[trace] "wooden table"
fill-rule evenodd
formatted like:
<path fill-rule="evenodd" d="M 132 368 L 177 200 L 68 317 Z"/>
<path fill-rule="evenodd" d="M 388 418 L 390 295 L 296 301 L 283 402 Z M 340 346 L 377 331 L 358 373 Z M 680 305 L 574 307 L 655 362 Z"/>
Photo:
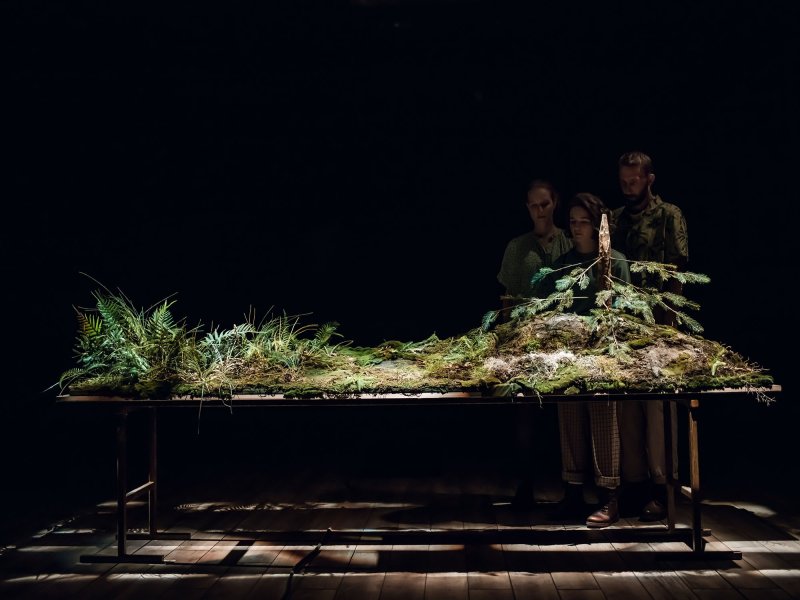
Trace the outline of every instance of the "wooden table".
<path fill-rule="evenodd" d="M 237 408 L 304 407 L 326 406 L 353 407 L 385 406 L 504 405 L 585 401 L 621 401 L 643 400 L 662 403 L 664 412 L 666 471 L 668 475 L 666 528 L 662 531 L 670 538 L 686 542 L 691 550 L 687 552 L 670 552 L 669 558 L 741 558 L 741 553 L 726 551 L 706 551 L 704 537 L 711 532 L 702 528 L 699 443 L 699 410 L 701 403 L 727 401 L 745 397 L 751 400 L 759 393 L 773 396 L 781 392 L 780 385 L 769 388 L 729 389 L 675 393 L 611 393 L 527 396 L 484 396 L 478 393 L 463 392 L 371 395 L 367 394 L 332 396 L 313 398 L 287 398 L 282 395 L 235 395 L 230 399 L 211 398 L 137 399 L 110 396 L 64 395 L 57 398 L 58 405 L 90 407 L 94 410 L 111 411 L 116 417 L 116 479 L 117 555 L 86 555 L 81 557 L 82 562 L 163 562 L 163 557 L 127 553 L 127 539 L 189 539 L 189 534 L 171 534 L 158 531 L 157 521 L 158 487 L 158 469 L 157 419 L 159 409 L 232 407 Z M 128 490 L 128 416 L 132 411 L 148 411 L 148 437 L 149 471 L 148 480 L 135 488 Z M 689 480 L 685 485 L 673 478 L 672 419 L 672 403 L 686 406 L 688 414 Z M 127 524 L 127 502 L 147 494 L 148 532 L 144 534 L 129 534 Z M 683 493 L 691 501 L 691 528 L 676 527 L 675 492 Z M 645 534 L 652 534 L 652 529 L 648 528 Z"/>

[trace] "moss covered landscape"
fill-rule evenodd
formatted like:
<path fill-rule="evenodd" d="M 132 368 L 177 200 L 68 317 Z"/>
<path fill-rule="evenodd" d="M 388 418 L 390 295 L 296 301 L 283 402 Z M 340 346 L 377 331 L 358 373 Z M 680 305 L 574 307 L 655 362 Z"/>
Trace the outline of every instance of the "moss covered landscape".
<path fill-rule="evenodd" d="M 462 335 L 440 339 L 434 335 L 421 341 L 386 341 L 375 347 L 360 347 L 340 338 L 335 323 L 320 325 L 303 323 L 299 316 L 278 315 L 256 323 L 251 317 L 229 329 L 190 327 L 173 317 L 174 300 L 166 300 L 148 309 L 137 309 L 125 295 L 104 290 L 94 292 L 96 308 L 77 311 L 79 326 L 75 349 L 77 366 L 63 373 L 58 383 L 63 393 L 131 396 L 135 398 L 228 397 L 237 394 L 283 394 L 288 397 L 315 397 L 364 394 L 469 391 L 491 396 L 519 394 L 568 394 L 601 391 L 652 392 L 771 386 L 772 378 L 760 367 L 721 343 L 700 337 L 701 326 L 682 310 L 697 307 L 683 297 L 614 281 L 612 288 L 597 295 L 597 307 L 587 316 L 568 312 L 572 301 L 585 286 L 584 272 L 574 269 L 558 281 L 557 292 L 544 299 L 521 299 L 506 321 L 498 324 L 499 311 L 487 312 L 480 325 Z M 663 281 L 673 276 L 685 283 L 706 283 L 706 276 L 676 272 L 663 264 L 631 263 L 631 269 L 656 273 Z M 673 312 L 676 327 L 655 324 L 653 308 L 659 306 Z"/>

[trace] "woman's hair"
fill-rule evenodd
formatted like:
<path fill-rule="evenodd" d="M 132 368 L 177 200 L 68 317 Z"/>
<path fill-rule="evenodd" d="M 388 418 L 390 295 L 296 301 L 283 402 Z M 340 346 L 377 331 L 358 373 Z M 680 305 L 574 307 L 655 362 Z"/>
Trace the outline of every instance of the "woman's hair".
<path fill-rule="evenodd" d="M 577 193 L 569 202 L 567 207 L 567 211 L 576 206 L 584 207 L 589 214 L 595 237 L 598 237 L 602 214 L 606 214 L 608 220 L 610 233 L 613 232 L 614 226 L 611 212 L 606 206 L 600 198 L 590 193 Z"/>
<path fill-rule="evenodd" d="M 554 185 L 550 182 L 546 180 L 540 179 L 534 179 L 529 185 L 527 190 L 528 194 L 532 191 L 537 188 L 542 188 L 548 190 L 555 206 L 557 209 L 559 202 L 559 195 Z"/>

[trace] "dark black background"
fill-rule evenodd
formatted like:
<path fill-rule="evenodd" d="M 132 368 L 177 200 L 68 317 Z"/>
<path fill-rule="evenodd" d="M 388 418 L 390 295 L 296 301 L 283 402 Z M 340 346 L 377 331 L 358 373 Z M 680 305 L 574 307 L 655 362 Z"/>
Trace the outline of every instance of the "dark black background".
<path fill-rule="evenodd" d="M 796 490 L 797 467 L 790 460 L 798 415 L 792 398 L 794 271 L 790 243 L 796 240 L 798 14 L 792 3 L 535 3 L 463 2 L 133 3 L 2 2 L 0 8 L 2 51 L 2 135 L 4 382 L 2 448 L 7 503 L 28 507 L 64 507 L 77 493 L 73 478 L 96 478 L 101 489 L 113 472 L 108 422 L 54 407 L 55 390 L 42 392 L 73 364 L 74 306 L 91 306 L 95 279 L 144 307 L 176 293 L 175 315 L 208 325 L 241 322 L 248 309 L 309 313 L 308 322 L 338 321 L 344 337 L 361 345 L 457 334 L 476 326 L 484 312 L 499 305 L 496 275 L 506 241 L 530 228 L 524 205 L 526 185 L 534 177 L 552 178 L 565 196 L 587 190 L 618 207 L 616 159 L 624 150 L 643 149 L 655 158 L 657 192 L 683 209 L 689 225 L 691 270 L 708 274 L 712 284 L 686 290 L 699 303 L 706 333 L 769 369 L 786 391 L 773 407 L 747 401 L 708 409 L 714 417 L 703 433 L 712 474 L 761 473 Z M 293 427 L 275 428 L 273 419 L 235 433 L 219 423 L 196 435 L 196 416 L 187 413 L 161 441 L 177 448 L 268 436 L 290 461 L 312 440 L 348 446 L 378 443 L 389 420 L 399 449 L 404 438 L 420 437 L 422 463 L 445 447 L 467 461 L 509 452 L 509 415 L 486 409 L 459 416 L 394 414 L 291 416 Z M 332 442 L 328 430 L 349 431 Z M 546 459 L 557 465 L 557 448 Z"/>

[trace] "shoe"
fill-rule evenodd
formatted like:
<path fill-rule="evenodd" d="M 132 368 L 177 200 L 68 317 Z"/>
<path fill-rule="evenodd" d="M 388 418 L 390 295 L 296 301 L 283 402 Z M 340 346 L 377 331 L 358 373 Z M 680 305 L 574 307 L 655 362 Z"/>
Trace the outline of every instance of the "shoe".
<path fill-rule="evenodd" d="M 565 492 L 563 498 L 557 504 L 555 508 L 546 518 L 550 521 L 556 521 L 560 522 L 578 520 L 582 518 L 586 511 L 586 506 L 583 495 L 583 485 L 575 484 L 565 484 Z"/>
<path fill-rule="evenodd" d="M 586 526 L 594 528 L 599 528 L 606 527 L 618 521 L 619 519 L 618 497 L 616 489 L 605 488 L 606 497 L 603 505 L 586 519 Z"/>
<path fill-rule="evenodd" d="M 666 506 L 660 501 L 656 499 L 652 499 L 643 507 L 640 517 L 640 521 L 649 522 L 663 520 L 666 516 Z"/>
<path fill-rule="evenodd" d="M 640 521 L 649 522 L 663 520 L 666 516 L 666 506 L 667 502 L 666 485 L 662 484 L 654 484 L 651 489 L 650 494 L 650 499 L 643 508 L 640 515 Z"/>

